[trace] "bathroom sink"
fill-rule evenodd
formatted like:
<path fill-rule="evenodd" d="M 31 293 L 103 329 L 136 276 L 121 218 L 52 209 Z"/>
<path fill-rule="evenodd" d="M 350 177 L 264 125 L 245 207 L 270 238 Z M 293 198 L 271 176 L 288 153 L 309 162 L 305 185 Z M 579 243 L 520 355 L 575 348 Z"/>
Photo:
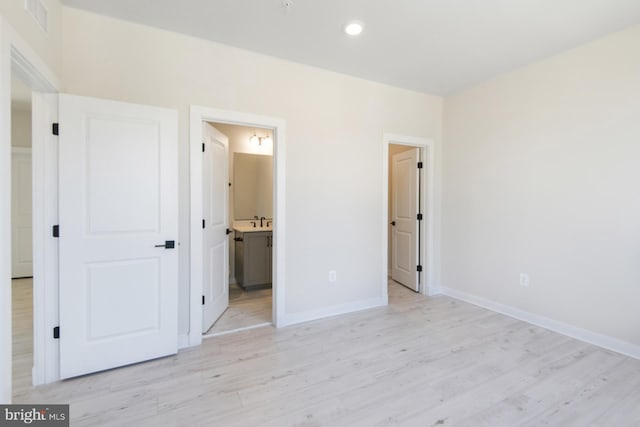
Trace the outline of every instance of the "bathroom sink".
<path fill-rule="evenodd" d="M 255 228 L 252 224 L 247 225 L 241 224 L 243 225 L 234 225 L 234 230 L 238 232 L 244 233 L 253 232 L 265 232 L 272 231 L 273 228 L 272 225 L 260 227 L 258 224 Z"/>

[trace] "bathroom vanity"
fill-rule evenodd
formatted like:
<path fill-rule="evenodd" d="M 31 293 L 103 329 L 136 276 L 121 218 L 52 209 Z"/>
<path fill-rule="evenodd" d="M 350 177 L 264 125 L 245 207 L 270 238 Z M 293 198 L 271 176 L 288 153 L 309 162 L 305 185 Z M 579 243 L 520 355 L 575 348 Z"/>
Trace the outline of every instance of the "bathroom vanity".
<path fill-rule="evenodd" d="M 234 228 L 235 236 L 235 272 L 236 282 L 245 289 L 270 287 L 272 283 L 272 253 L 273 239 L 272 231 L 264 227 L 256 227 L 256 228 L 244 227 Z"/>

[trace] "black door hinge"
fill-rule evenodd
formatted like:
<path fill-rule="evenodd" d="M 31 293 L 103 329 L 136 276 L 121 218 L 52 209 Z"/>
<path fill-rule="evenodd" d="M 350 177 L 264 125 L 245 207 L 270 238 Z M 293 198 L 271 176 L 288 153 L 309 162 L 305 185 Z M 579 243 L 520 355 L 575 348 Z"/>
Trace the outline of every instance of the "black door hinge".
<path fill-rule="evenodd" d="M 417 163 L 417 167 L 418 169 L 422 169 L 423 167 L 423 162 L 421 161 Z"/>
<path fill-rule="evenodd" d="M 59 123 L 52 123 L 52 134 L 58 136 L 59 134 Z"/>
<path fill-rule="evenodd" d="M 205 297 L 206 296 L 202 295 L 202 305 L 205 305 Z"/>
<path fill-rule="evenodd" d="M 53 328 L 53 338 L 55 339 L 59 339 L 60 337 L 60 328 L 61 327 L 57 326 Z"/>
<path fill-rule="evenodd" d="M 205 219 L 203 219 L 202 222 L 202 227 L 204 230 L 205 226 Z"/>
<path fill-rule="evenodd" d="M 423 271 L 423 267 L 420 265 L 418 265 L 417 268 L 417 272 L 421 272 Z"/>
<path fill-rule="evenodd" d="M 54 225 L 52 228 L 52 234 L 54 238 L 59 238 L 59 225 Z"/>
<path fill-rule="evenodd" d="M 202 143 L 202 151 L 204 154 L 205 150 L 205 145 L 206 144 Z"/>
<path fill-rule="evenodd" d="M 422 213 L 418 213 L 417 215 L 417 219 L 418 221 L 422 221 L 423 219 L 423 215 Z"/>
<path fill-rule="evenodd" d="M 227 235 L 231 234 L 232 230 L 231 231 L 228 227 L 226 230 L 226 235 Z"/>

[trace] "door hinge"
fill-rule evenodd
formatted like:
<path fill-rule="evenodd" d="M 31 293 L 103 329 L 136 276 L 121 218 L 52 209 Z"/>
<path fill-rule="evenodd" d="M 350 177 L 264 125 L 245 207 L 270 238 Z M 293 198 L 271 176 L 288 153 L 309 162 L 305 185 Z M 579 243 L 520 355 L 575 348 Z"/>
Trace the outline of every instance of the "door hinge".
<path fill-rule="evenodd" d="M 205 150 L 205 145 L 206 144 L 202 143 L 202 151 L 204 154 Z"/>
<path fill-rule="evenodd" d="M 423 269 L 422 265 L 418 265 L 417 268 L 417 272 L 422 272 L 423 270 Z"/>
<path fill-rule="evenodd" d="M 59 339 L 60 337 L 60 328 L 61 327 L 57 326 L 53 328 L 53 338 L 55 339 Z"/>
<path fill-rule="evenodd" d="M 417 167 L 418 169 L 422 169 L 423 167 L 423 162 L 421 161 L 417 163 Z"/>
<path fill-rule="evenodd" d="M 202 222 L 202 227 L 204 230 L 205 226 L 205 219 L 203 219 Z"/>
<path fill-rule="evenodd" d="M 205 305 L 205 295 L 202 295 L 202 305 Z"/>
<path fill-rule="evenodd" d="M 232 229 L 231 231 L 228 227 L 226 230 L 226 235 L 228 235 L 232 233 Z"/>
<path fill-rule="evenodd" d="M 417 219 L 418 221 L 422 221 L 423 219 L 423 215 L 422 213 L 418 213 L 417 215 Z"/>
<path fill-rule="evenodd" d="M 59 134 L 59 123 L 52 123 L 52 134 L 58 136 Z"/>
<path fill-rule="evenodd" d="M 55 238 L 59 238 L 59 225 L 54 225 L 52 228 L 52 236 Z"/>

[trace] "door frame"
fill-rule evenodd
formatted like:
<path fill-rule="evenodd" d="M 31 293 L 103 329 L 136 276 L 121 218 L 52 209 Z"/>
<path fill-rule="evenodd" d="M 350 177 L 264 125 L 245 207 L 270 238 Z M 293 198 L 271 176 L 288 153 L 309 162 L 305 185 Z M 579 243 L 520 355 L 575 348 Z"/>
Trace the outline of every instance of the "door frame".
<path fill-rule="evenodd" d="M 426 218 L 425 226 L 420 228 L 420 254 L 416 258 L 421 265 L 425 266 L 420 289 L 420 293 L 426 295 L 435 295 L 437 291 L 434 279 L 435 256 L 434 252 L 435 246 L 434 226 L 435 216 L 434 194 L 435 188 L 435 142 L 429 138 L 408 136 L 390 133 L 384 133 L 383 138 L 382 189 L 383 193 L 382 202 L 382 226 L 383 234 L 382 250 L 383 268 L 381 280 L 382 295 L 388 298 L 388 263 L 389 191 L 389 145 L 394 144 L 420 148 L 420 157 L 424 165 L 421 181 L 420 200 L 420 210 Z"/>
<path fill-rule="evenodd" d="M 0 403 L 9 403 L 12 399 L 12 323 L 11 278 L 11 90 L 11 74 L 15 73 L 35 91 L 46 93 L 58 93 L 61 81 L 21 36 L 0 15 L 0 235 L 5 236 L 0 244 L 2 253 L 8 255 L 0 257 L 0 383 Z M 56 158 L 51 156 L 52 150 L 47 148 L 45 142 L 55 138 L 44 137 L 42 129 L 35 128 L 43 123 L 34 113 L 32 117 L 33 136 L 32 152 L 33 172 L 33 223 L 34 243 L 33 247 L 34 267 L 34 362 L 32 374 L 33 385 L 51 382 L 56 373 L 47 368 L 55 364 L 58 356 L 57 345 L 46 333 L 48 329 L 48 319 L 57 316 L 57 299 L 47 296 L 45 292 L 57 293 L 57 262 L 50 262 L 57 259 L 57 245 L 45 242 L 44 231 L 50 228 L 49 217 L 57 214 L 57 210 L 52 211 L 53 202 L 57 195 L 47 194 L 50 166 L 57 167 Z"/>
<path fill-rule="evenodd" d="M 196 346 L 202 343 L 202 309 L 201 300 L 203 280 L 202 276 L 203 260 L 202 215 L 202 122 L 213 122 L 273 130 L 274 143 L 273 158 L 274 165 L 273 184 L 273 231 L 274 235 L 272 269 L 273 273 L 272 324 L 277 327 L 282 324 L 284 317 L 285 285 L 285 244 L 286 240 L 285 201 L 285 119 L 191 105 L 190 111 L 190 240 L 190 322 L 188 346 Z"/>

